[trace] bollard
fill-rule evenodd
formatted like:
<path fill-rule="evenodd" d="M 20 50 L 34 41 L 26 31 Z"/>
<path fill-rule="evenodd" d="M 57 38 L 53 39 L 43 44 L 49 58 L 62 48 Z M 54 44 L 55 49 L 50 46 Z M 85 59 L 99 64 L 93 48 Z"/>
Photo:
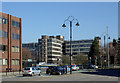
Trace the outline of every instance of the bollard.
<path fill-rule="evenodd" d="M 67 73 L 67 66 L 66 68 L 66 75 Z"/>
<path fill-rule="evenodd" d="M 20 71 L 21 71 L 19 68 L 19 74 L 20 76 Z"/>
<path fill-rule="evenodd" d="M 6 77 L 7 75 L 7 69 L 6 71 Z"/>
<path fill-rule="evenodd" d="M 13 76 L 14 74 L 14 69 L 13 71 Z"/>

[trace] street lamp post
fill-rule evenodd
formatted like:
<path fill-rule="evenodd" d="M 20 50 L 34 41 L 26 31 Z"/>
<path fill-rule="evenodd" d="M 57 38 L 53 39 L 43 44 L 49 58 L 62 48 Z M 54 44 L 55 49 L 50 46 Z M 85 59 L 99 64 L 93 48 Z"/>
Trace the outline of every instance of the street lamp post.
<path fill-rule="evenodd" d="M 108 25 L 107 28 L 107 44 L 108 56 L 108 68 L 109 66 L 109 41 L 110 37 L 108 33 Z"/>
<path fill-rule="evenodd" d="M 68 21 L 70 22 L 70 74 L 72 74 L 72 22 L 76 20 L 77 21 L 76 26 L 79 26 L 78 20 L 73 17 L 74 16 L 70 16 L 64 21 L 64 25 L 63 23 L 62 27 L 66 27 L 65 22 Z"/>
<path fill-rule="evenodd" d="M 40 50 L 40 45 L 38 43 L 38 59 L 37 63 L 39 64 L 39 60 Z"/>

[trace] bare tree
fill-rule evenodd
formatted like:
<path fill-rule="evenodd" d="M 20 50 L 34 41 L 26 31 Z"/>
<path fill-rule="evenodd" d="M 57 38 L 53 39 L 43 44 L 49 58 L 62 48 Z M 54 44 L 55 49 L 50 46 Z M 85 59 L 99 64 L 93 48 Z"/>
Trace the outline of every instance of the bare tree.
<path fill-rule="evenodd" d="M 65 65 L 69 65 L 70 63 L 70 56 L 68 55 L 63 55 L 62 58 L 62 64 Z"/>
<path fill-rule="evenodd" d="M 78 54 L 80 55 L 73 56 L 73 63 L 78 65 L 79 64 L 85 65 L 89 63 L 88 56 L 87 56 L 84 54 Z"/>
<path fill-rule="evenodd" d="M 22 48 L 22 59 L 25 60 L 32 59 L 32 57 L 33 59 L 32 54 L 28 48 Z"/>

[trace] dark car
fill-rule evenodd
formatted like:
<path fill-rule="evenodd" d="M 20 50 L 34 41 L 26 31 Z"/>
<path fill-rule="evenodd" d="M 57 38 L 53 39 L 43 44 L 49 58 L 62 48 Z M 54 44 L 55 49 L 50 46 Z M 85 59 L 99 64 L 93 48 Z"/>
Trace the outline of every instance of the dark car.
<path fill-rule="evenodd" d="M 80 64 L 76 66 L 80 67 L 79 68 L 79 69 L 83 69 L 83 65 Z"/>
<path fill-rule="evenodd" d="M 53 68 L 50 74 L 53 75 L 61 75 L 65 73 L 64 68 L 63 68 L 59 66 L 55 67 L 54 66 L 54 70 Z"/>
<path fill-rule="evenodd" d="M 49 66 L 46 70 L 46 74 L 50 74 L 53 69 L 55 69 L 56 66 Z"/>
<path fill-rule="evenodd" d="M 64 71 L 66 74 L 71 71 L 70 70 L 69 66 L 62 66 L 63 69 L 64 67 Z"/>

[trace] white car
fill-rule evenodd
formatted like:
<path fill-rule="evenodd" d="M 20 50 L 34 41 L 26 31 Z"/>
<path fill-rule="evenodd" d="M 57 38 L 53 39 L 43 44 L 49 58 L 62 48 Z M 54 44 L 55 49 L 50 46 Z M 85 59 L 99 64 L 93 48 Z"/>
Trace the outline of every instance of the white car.
<path fill-rule="evenodd" d="M 37 69 L 39 68 L 33 67 L 25 67 L 23 71 L 23 76 L 30 75 L 31 76 L 35 75 L 39 75 L 40 77 L 41 73 L 41 70 Z"/>
<path fill-rule="evenodd" d="M 74 71 L 78 71 L 79 69 L 79 67 L 75 65 L 72 65 L 72 70 Z"/>

